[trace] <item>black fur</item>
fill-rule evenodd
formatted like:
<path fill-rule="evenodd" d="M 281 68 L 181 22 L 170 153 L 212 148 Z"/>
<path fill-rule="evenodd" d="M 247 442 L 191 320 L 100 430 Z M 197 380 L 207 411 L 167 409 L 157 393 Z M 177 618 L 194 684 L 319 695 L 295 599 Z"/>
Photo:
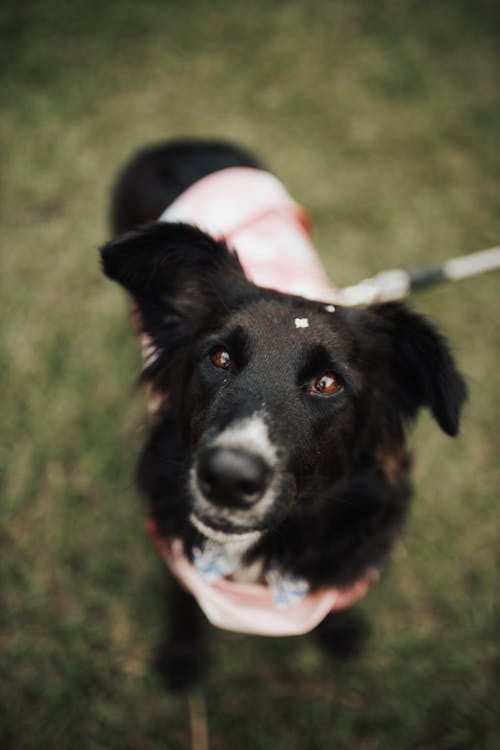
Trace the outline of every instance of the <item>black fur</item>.
<path fill-rule="evenodd" d="M 153 339 L 159 356 L 142 377 L 156 393 L 168 395 L 146 443 L 139 465 L 139 483 L 162 533 L 167 537 L 180 536 L 189 551 L 199 536 L 188 520 L 194 501 L 187 482 L 190 468 L 198 463 L 207 440 L 235 421 L 265 408 L 271 441 L 280 448 L 278 490 L 272 506 L 252 522 L 263 534 L 248 553 L 249 562 L 258 559 L 308 579 L 312 586 L 352 584 L 370 568 L 380 566 L 402 526 L 409 501 L 409 464 L 403 431 L 421 407 L 428 407 L 444 432 L 456 436 L 466 390 L 445 341 L 425 319 L 396 302 L 359 309 L 338 308 L 333 316 L 319 303 L 257 287 L 247 280 L 234 253 L 199 230 L 180 224 L 153 223 L 168 204 L 199 177 L 228 166 L 259 166 L 257 161 L 241 150 L 224 144 L 184 142 L 144 150 L 125 168 L 114 192 L 112 215 L 115 233 L 131 230 L 108 243 L 102 250 L 104 272 L 131 293 L 139 309 L 143 328 Z M 189 614 L 170 635 L 160 660 L 165 679 L 171 687 L 182 687 L 198 674 L 199 660 L 194 649 L 199 626 L 193 624 L 194 609 L 185 602 L 176 611 Z M 335 653 L 334 633 L 345 642 L 345 653 L 356 649 L 345 633 L 360 635 L 361 627 L 347 626 L 350 614 L 330 615 L 317 631 L 320 638 Z M 320 395 L 310 386 L 321 373 L 335 373 L 341 388 L 333 395 Z M 230 371 L 215 367 L 210 355 L 219 345 L 231 353 Z M 312 319 L 312 327 L 299 333 L 289 324 L 295 317 Z M 225 517 L 217 522 L 222 530 L 242 530 Z"/>

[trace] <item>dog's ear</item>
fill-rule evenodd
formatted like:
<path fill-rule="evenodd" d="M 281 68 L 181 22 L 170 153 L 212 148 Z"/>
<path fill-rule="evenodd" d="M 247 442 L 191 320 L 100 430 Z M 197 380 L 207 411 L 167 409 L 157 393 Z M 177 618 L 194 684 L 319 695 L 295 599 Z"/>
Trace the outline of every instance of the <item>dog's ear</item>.
<path fill-rule="evenodd" d="M 193 226 L 177 223 L 156 222 L 112 239 L 100 249 L 104 273 L 110 278 L 118 282 L 139 301 L 147 300 L 174 314 L 187 315 L 197 310 L 209 296 L 217 295 L 217 291 L 213 286 L 216 277 L 224 277 L 225 284 L 245 281 L 244 274 L 236 255 L 230 252 L 224 242 L 217 241 Z"/>
<path fill-rule="evenodd" d="M 159 352 L 174 351 L 193 338 L 208 314 L 216 315 L 218 311 L 225 311 L 254 286 L 246 278 L 236 255 L 230 252 L 226 245 L 190 225 L 156 222 L 120 236 L 104 245 L 101 249 L 103 271 L 108 277 L 122 285 L 134 298 L 139 312 L 141 329 L 151 337 L 154 348 Z"/>
<path fill-rule="evenodd" d="M 408 310 L 405 305 L 398 303 L 386 303 L 370 307 L 382 323 L 383 330 L 389 337 L 389 364 L 396 391 L 396 398 L 403 415 L 412 419 L 421 406 L 428 406 L 442 430 L 453 437 L 458 433 L 461 408 L 467 396 L 466 384 L 458 371 L 446 341 L 424 317 Z"/>

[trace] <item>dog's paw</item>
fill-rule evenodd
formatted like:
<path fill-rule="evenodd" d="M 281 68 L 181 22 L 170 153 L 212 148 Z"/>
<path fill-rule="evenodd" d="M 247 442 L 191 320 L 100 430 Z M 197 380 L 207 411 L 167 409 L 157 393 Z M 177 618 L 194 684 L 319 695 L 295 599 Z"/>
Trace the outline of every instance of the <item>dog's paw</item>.
<path fill-rule="evenodd" d="M 187 641 L 176 640 L 161 644 L 154 654 L 153 665 L 155 671 L 161 679 L 167 690 L 175 692 L 182 692 L 194 686 L 200 679 L 205 669 L 205 659 L 198 645 Z"/>
<path fill-rule="evenodd" d="M 359 655 L 369 637 L 370 629 L 365 619 L 360 613 L 347 610 L 345 611 L 333 612 L 314 630 L 314 634 L 321 647 L 333 658 L 340 661 L 345 661 Z"/>

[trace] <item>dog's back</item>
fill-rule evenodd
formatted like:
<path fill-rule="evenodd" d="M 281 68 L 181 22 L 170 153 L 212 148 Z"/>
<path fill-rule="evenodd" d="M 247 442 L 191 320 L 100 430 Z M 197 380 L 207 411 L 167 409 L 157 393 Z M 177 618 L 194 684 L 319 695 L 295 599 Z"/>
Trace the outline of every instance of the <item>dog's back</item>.
<path fill-rule="evenodd" d="M 145 148 L 136 154 L 124 167 L 117 180 L 112 195 L 110 221 L 113 234 L 117 235 L 146 223 L 156 220 L 169 205 L 194 183 L 214 172 L 232 167 L 242 167 L 263 168 L 259 161 L 246 151 L 233 145 L 221 141 L 199 140 L 178 140 Z"/>

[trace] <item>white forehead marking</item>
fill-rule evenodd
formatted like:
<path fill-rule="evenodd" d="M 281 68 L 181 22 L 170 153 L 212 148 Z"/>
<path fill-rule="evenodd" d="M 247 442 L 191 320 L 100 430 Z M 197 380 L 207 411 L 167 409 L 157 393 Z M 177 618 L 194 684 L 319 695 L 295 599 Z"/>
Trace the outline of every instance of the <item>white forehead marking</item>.
<path fill-rule="evenodd" d="M 307 318 L 295 318 L 294 324 L 295 323 L 295 328 L 308 328 L 309 326 L 309 319 Z"/>
<path fill-rule="evenodd" d="M 328 312 L 330 313 L 334 313 L 336 309 L 334 305 L 328 304 L 330 305 L 325 305 L 324 309 Z"/>

